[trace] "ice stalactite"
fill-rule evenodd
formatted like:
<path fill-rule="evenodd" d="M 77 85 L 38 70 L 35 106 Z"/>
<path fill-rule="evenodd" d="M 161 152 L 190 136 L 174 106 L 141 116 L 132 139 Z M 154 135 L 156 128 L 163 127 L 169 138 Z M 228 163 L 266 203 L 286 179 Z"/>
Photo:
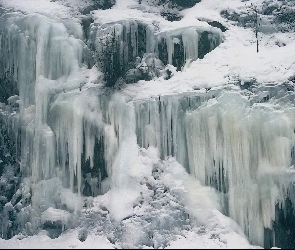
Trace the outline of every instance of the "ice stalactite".
<path fill-rule="evenodd" d="M 186 93 L 175 95 L 160 96 L 157 98 L 153 98 L 149 100 L 135 101 L 136 124 L 137 138 L 138 144 L 142 147 L 147 148 L 151 146 L 159 148 L 159 151 L 163 160 L 168 156 L 176 156 L 176 158 L 189 172 L 188 165 L 188 147 L 186 135 L 186 130 L 184 121 L 187 111 L 196 109 L 205 101 L 213 97 L 214 92 L 206 94 L 204 93 Z"/>
<path fill-rule="evenodd" d="M 85 159 L 89 159 L 90 163 L 90 168 L 93 168 L 94 151 L 95 141 L 96 139 L 100 140 L 102 127 L 102 114 L 100 108 L 99 102 L 95 102 L 91 96 L 86 97 L 80 94 L 80 91 L 61 94 L 52 105 L 50 111 L 50 124 L 53 129 L 56 141 L 56 150 L 57 156 L 56 163 L 62 172 L 62 177 L 65 183 L 67 182 L 70 188 L 74 191 L 80 193 L 82 189 L 82 171 L 81 167 L 82 163 L 82 155 L 85 154 Z M 88 98 L 89 102 L 83 100 L 84 98 Z M 65 115 L 60 116 L 61 113 Z"/>
<path fill-rule="evenodd" d="M 1 53 L 5 59 L 2 63 L 1 71 L 1 75 L 12 75 L 17 85 L 22 104 L 21 107 L 26 108 L 35 103 L 35 85 L 39 80 L 40 76 L 50 80 L 56 80 L 74 73 L 74 69 L 78 70 L 81 66 L 82 52 L 83 46 L 81 41 L 82 35 L 81 27 L 73 25 L 71 27 L 67 27 L 63 24 L 39 15 L 30 15 L 24 16 L 17 14 L 8 14 L 1 19 L 5 22 L 2 26 L 2 32 Z M 69 58 L 73 57 L 73 60 L 66 60 Z"/>
<path fill-rule="evenodd" d="M 187 64 L 199 58 L 203 58 L 205 54 L 208 53 L 214 49 L 222 42 L 223 38 L 222 32 L 218 29 L 214 28 L 192 27 L 186 27 L 173 30 L 169 31 L 161 32 L 157 34 L 158 45 L 157 50 L 159 57 L 165 64 L 170 64 L 176 67 L 180 70 Z M 207 35 L 207 40 L 203 41 L 203 37 Z M 201 47 L 204 42 L 207 48 Z"/>
<path fill-rule="evenodd" d="M 120 221 L 125 218 L 133 214 L 133 204 L 140 196 L 140 181 L 139 176 L 142 176 L 147 171 L 140 161 L 138 156 L 139 154 L 139 148 L 137 144 L 134 107 L 131 103 L 127 104 L 125 98 L 119 95 L 114 95 L 109 103 L 107 113 L 107 123 L 114 132 L 108 140 L 111 144 L 105 146 L 108 148 L 113 147 L 113 135 L 116 135 L 118 148 L 116 154 L 111 156 L 108 161 L 113 163 L 108 167 L 111 167 L 110 180 L 111 191 L 110 208 L 111 215 L 116 221 Z"/>
<path fill-rule="evenodd" d="M 292 162 L 292 157 L 291 153 L 295 145 L 294 124 L 294 109 L 276 110 L 269 106 L 256 104 L 251 107 L 250 103 L 237 93 L 226 93 L 216 100 L 215 99 L 205 104 L 195 111 L 188 114 L 186 118 L 186 134 L 187 138 L 190 172 L 198 178 L 202 184 L 214 186 L 223 193 L 224 202 L 228 215 L 236 221 L 242 227 L 253 243 L 263 246 L 264 242 L 264 228 L 272 228 L 272 224 L 275 219 L 275 206 L 278 201 L 284 207 L 285 198 L 288 194 L 288 189 L 293 180 L 294 172 L 288 172 Z"/>

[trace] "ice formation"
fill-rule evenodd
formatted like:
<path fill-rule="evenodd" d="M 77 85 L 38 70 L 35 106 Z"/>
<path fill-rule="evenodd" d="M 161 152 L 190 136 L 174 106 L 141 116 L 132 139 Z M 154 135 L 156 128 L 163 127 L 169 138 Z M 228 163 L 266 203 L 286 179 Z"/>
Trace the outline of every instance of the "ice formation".
<path fill-rule="evenodd" d="M 186 121 L 188 148 L 190 171 L 204 184 L 209 184 L 216 187 L 219 191 L 223 193 L 226 213 L 238 223 L 256 244 L 263 245 L 264 233 L 264 228 L 272 228 L 272 221 L 275 221 L 275 203 L 280 203 L 284 208 L 285 196 L 293 197 L 293 173 L 288 171 L 294 161 L 294 148 L 295 144 L 294 129 L 294 107 L 285 111 L 277 110 L 262 104 L 255 104 L 251 107 L 247 100 L 243 100 L 239 94 L 225 94 L 216 102 L 209 102 L 198 110 L 194 111 L 187 116 Z"/>
<path fill-rule="evenodd" d="M 158 67 L 162 64 L 169 64 L 175 66 L 180 71 L 185 65 L 198 58 L 203 58 L 205 54 L 211 51 L 219 45 L 224 38 L 220 29 L 212 27 L 208 28 L 198 27 L 187 27 L 169 31 L 160 32 L 155 24 L 153 25 L 130 19 L 132 20 L 124 20 L 114 23 L 108 23 L 100 25 L 92 25 L 90 33 L 90 39 L 89 44 L 95 51 L 96 60 L 104 73 L 104 78 L 108 85 L 114 85 L 117 79 L 124 76 L 127 70 L 135 68 L 136 64 L 136 59 L 145 57 L 150 54 L 154 55 L 158 61 L 154 66 L 146 65 L 150 68 Z"/>
<path fill-rule="evenodd" d="M 112 88 L 122 78 L 127 81 L 150 80 L 161 76 L 167 68 L 174 66 L 178 70 L 184 70 L 191 62 L 203 57 L 222 43 L 223 37 L 221 30 L 214 27 L 188 27 L 161 31 L 154 25 L 130 19 L 113 23 L 91 24 L 87 42 L 80 22 L 54 18 L 38 14 L 23 14 L 15 12 L 2 14 L 0 30 L 0 81 L 12 85 L 0 98 L 0 125 L 11 130 L 1 130 L 0 136 L 3 152 L 13 151 L 17 157 L 6 164 L 19 164 L 22 179 L 11 197 L 0 197 L 4 206 L 0 209 L 1 237 L 7 239 L 18 233 L 34 234 L 42 229 L 47 230 L 52 237 L 57 237 L 53 231 L 77 227 L 84 218 L 80 236 L 83 241 L 87 238 L 88 229 L 94 230 L 88 218 L 93 216 L 101 233 L 105 233 L 113 244 L 125 247 L 152 246 L 156 248 L 168 246 L 174 235 L 186 236 L 185 230 L 189 229 L 201 234 L 201 226 L 207 227 L 216 233 L 222 243 L 222 233 L 229 231 L 228 227 L 219 228 L 221 222 L 216 219 L 222 212 L 238 223 L 242 230 L 235 224 L 231 224 L 235 233 L 248 236 L 251 243 L 263 246 L 265 241 L 265 229 L 272 229 L 276 216 L 276 203 L 284 208 L 286 196 L 294 203 L 293 183 L 294 179 L 295 115 L 294 102 L 287 91 L 271 96 L 264 88 L 256 95 L 234 89 L 218 89 L 205 92 L 199 91 L 158 96 L 148 99 L 134 100 L 125 94 Z M 205 189 L 212 200 L 220 200 L 220 206 L 201 204 L 195 192 L 203 186 L 213 186 Z M 1 175 L 0 188 L 14 176 L 7 166 L 5 175 Z M 131 234 L 142 227 L 146 228 L 134 238 Z M 162 208 L 165 213 L 159 215 L 156 210 Z M 11 145 L 4 140 L 8 137 L 12 140 Z M 184 190 L 183 182 L 192 190 Z"/>

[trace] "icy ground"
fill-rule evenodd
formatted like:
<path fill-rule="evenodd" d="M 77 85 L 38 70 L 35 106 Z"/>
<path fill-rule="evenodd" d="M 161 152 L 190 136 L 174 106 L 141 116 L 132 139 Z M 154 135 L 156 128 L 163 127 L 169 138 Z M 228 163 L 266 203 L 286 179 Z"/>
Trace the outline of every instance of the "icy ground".
<path fill-rule="evenodd" d="M 113 189 L 101 196 L 81 201 L 84 208 L 75 214 L 71 215 L 62 213 L 58 210 L 49 210 L 43 215 L 51 217 L 51 222 L 56 218 L 63 220 L 73 220 L 80 228 L 69 228 L 57 238 L 51 239 L 43 230 L 38 235 L 30 236 L 18 235 L 9 240 L 0 239 L 0 248 L 115 248 L 140 247 L 151 246 L 158 248 L 260 248 L 251 245 L 235 222 L 220 213 L 219 199 L 214 189 L 200 185 L 195 179 L 187 174 L 184 169 L 172 157 L 164 161 L 159 160 L 158 151 L 153 148 L 138 150 L 139 163 L 144 171 L 137 176 L 140 180 L 141 199 L 134 201 L 128 198 L 130 194 L 120 193 L 120 190 Z M 260 44 L 260 50 L 257 54 L 254 32 L 249 28 L 239 27 L 220 16 L 220 11 L 229 8 L 239 11 L 244 10 L 248 1 L 243 2 L 239 0 L 225 0 L 221 2 L 214 0 L 203 0 L 194 7 L 183 11 L 184 17 L 181 21 L 169 22 L 156 15 L 148 7 L 144 9 L 136 7 L 136 1 L 128 0 L 118 0 L 116 5 L 111 10 L 97 10 L 93 12 L 92 16 L 97 23 L 116 21 L 126 18 L 131 18 L 155 22 L 162 31 L 193 25 L 207 26 L 206 22 L 200 20 L 217 20 L 229 29 L 224 34 L 225 40 L 221 45 L 202 59 L 197 60 L 189 65 L 181 72 L 174 72 L 174 77 L 168 80 L 162 78 L 149 81 L 142 81 L 128 86 L 121 91 L 132 100 L 143 99 L 159 95 L 195 91 L 199 91 L 224 85 L 254 81 L 264 84 L 275 84 L 285 82 L 295 74 L 295 46 L 294 33 L 267 32 L 268 23 L 265 24 L 265 33 L 259 32 Z M 0 0 L 2 6 L 26 13 L 39 13 L 43 15 L 64 19 L 81 17 L 80 8 L 87 6 L 88 2 L 80 0 L 59 0 L 55 1 L 45 0 Z M 60 202 L 68 207 L 75 206 L 71 200 L 64 198 Z M 62 190 L 60 196 L 66 197 L 69 190 Z M 252 3 L 260 3 L 263 1 L 253 0 Z M 158 233 L 155 228 L 162 228 Z M 148 233 L 154 231 L 154 236 Z M 124 239 L 118 243 L 117 239 Z"/>
<path fill-rule="evenodd" d="M 85 200 L 84 209 L 73 218 L 79 221 L 79 227 L 75 229 L 70 229 L 63 233 L 57 238 L 51 239 L 44 230 L 37 235 L 28 237 L 22 235 L 18 235 L 9 240 L 0 239 L 0 248 L 132 248 L 169 248 L 174 249 L 231 248 L 260 248 L 250 245 L 237 224 L 219 212 L 218 196 L 213 188 L 202 186 L 185 171 L 183 167 L 172 158 L 163 161 L 159 160 L 156 149 L 151 147 L 147 150 L 141 149 L 138 154 L 143 171 L 140 176 L 140 188 L 141 197 L 133 205 L 132 213 L 128 217 L 128 203 L 133 201 L 129 198 L 130 194 L 121 193 L 120 190 L 111 190 L 104 195 Z M 58 211 L 52 211 L 50 217 L 58 216 Z M 73 201 L 63 201 L 69 206 Z M 112 218 L 111 214 L 115 214 L 118 218 Z M 66 215 L 59 214 L 65 220 Z M 124 210 L 122 204 L 127 204 Z M 121 205 L 116 206 L 115 202 Z M 121 221 L 121 217 L 126 218 Z"/>

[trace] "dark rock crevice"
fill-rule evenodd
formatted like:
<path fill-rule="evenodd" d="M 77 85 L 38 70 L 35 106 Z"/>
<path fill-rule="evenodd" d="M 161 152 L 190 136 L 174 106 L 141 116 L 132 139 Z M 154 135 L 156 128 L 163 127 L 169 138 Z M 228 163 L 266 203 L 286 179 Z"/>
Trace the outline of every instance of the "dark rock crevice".
<path fill-rule="evenodd" d="M 87 7 L 82 10 L 82 14 L 86 15 L 90 13 L 91 11 L 101 9 L 103 10 L 112 8 L 115 5 L 116 1 L 116 0 L 91 0 L 91 2 L 90 6 Z"/>
<path fill-rule="evenodd" d="M 295 219 L 294 207 L 290 197 L 286 197 L 284 204 L 285 203 L 284 207 L 281 207 L 277 202 L 275 209 L 275 220 L 273 223 L 273 229 L 265 229 L 264 233 L 265 235 L 264 248 L 270 248 L 274 246 L 284 249 L 295 249 L 295 231 L 294 227 Z"/>

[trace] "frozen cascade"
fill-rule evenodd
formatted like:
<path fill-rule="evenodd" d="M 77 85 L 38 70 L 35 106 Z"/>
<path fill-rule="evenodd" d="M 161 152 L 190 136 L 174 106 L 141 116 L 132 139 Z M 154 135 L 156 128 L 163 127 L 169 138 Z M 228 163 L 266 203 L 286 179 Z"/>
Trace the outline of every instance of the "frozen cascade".
<path fill-rule="evenodd" d="M 3 223 L 2 236 L 6 238 L 26 228 L 27 232 L 31 232 L 48 224 L 43 218 L 48 218 L 50 214 L 65 214 L 51 209 L 75 211 L 82 208 L 81 198 L 71 195 L 74 201 L 70 201 L 64 197 L 65 187 L 81 195 L 86 184 L 91 186 L 91 194 L 95 196 L 108 191 L 110 185 L 115 189 L 124 190 L 123 186 L 129 183 L 128 194 L 132 191 L 136 181 L 122 179 L 121 171 L 127 173 L 126 178 L 133 174 L 131 170 L 123 170 L 124 167 L 134 165 L 121 145 L 133 145 L 135 154 L 137 149 L 134 127 L 134 119 L 130 118 L 130 122 L 126 124 L 126 116 L 135 116 L 132 107 L 123 101 L 117 106 L 119 100 L 111 101 L 98 95 L 101 85 L 93 86 L 80 92 L 81 83 L 85 85 L 87 72 L 82 60 L 83 47 L 81 26 L 77 23 L 69 24 L 55 21 L 40 15 L 26 15 L 14 14 L 3 17 L 5 24 L 3 28 L 1 39 L 1 53 L 6 60 L 1 69 L 1 75 L 12 75 L 17 83 L 19 98 L 19 110 L 21 126 L 21 169 L 23 176 L 24 187 L 18 191 L 21 196 L 29 198 L 32 202 L 32 207 L 26 207 L 24 202 L 18 206 L 19 214 L 15 228 L 11 229 L 11 224 Z M 95 160 L 95 150 L 96 142 L 102 142 L 104 155 L 102 156 L 105 166 L 94 166 Z M 82 172 L 88 161 L 91 169 L 98 167 L 98 176 L 94 176 Z M 7 207 L 10 212 L 16 209 L 14 202 Z M 125 206 L 132 210 L 132 203 Z M 125 203 L 114 204 L 115 208 Z M 4 217 L 3 222 L 11 219 Z M 49 226 L 57 222 L 53 220 Z"/>
<path fill-rule="evenodd" d="M 6 60 L 2 60 L 0 72 L 1 76 L 12 76 L 13 84 L 16 82 L 19 96 L 19 109 L 21 128 L 21 168 L 23 179 L 27 177 L 32 184 L 32 209 L 26 212 L 24 207 L 23 212 L 29 216 L 34 228 L 38 228 L 39 224 L 35 217 L 36 213 L 46 210 L 46 205 L 54 203 L 48 200 L 54 197 L 47 192 L 54 186 L 58 186 L 49 181 L 47 184 L 46 180 L 54 180 L 55 177 L 59 177 L 59 168 L 56 167 L 56 147 L 55 145 L 56 135 L 49 125 L 50 122 L 48 116 L 51 102 L 61 93 L 79 89 L 80 84 L 85 81 L 84 68 L 82 61 L 83 46 L 81 26 L 77 23 L 68 24 L 35 14 L 29 15 L 17 14 L 7 14 L 2 17 L 4 23 L 1 27 L 1 55 Z M 77 171 L 75 167 L 69 167 L 71 177 Z M 9 229 L 4 228 L 1 233 L 5 237 Z M 26 220 L 28 216 L 20 216 L 20 220 Z M 40 188 L 41 182 L 44 187 Z M 79 187 L 81 182 L 77 182 Z M 13 229 L 17 232 L 17 227 Z M 25 223 L 19 222 L 20 225 Z M 72 160 L 76 163 L 76 159 Z M 70 152 L 75 152 L 74 149 Z M 24 197 L 28 194 L 23 194 Z"/>
<path fill-rule="evenodd" d="M 251 240 L 256 244 L 263 246 L 264 242 L 264 228 L 272 228 L 272 221 L 275 221 L 275 206 L 278 201 L 284 208 L 285 197 L 290 196 L 294 205 L 294 197 L 292 186 L 294 182 L 294 171 L 288 171 L 292 166 L 292 156 L 294 159 L 295 136 L 294 131 L 295 111 L 293 107 L 283 110 L 274 110 L 271 106 L 258 104 L 250 105 L 249 101 L 243 98 L 237 93 L 226 93 L 217 100 L 212 100 L 186 116 L 186 134 L 188 142 L 188 149 L 190 172 L 196 176 L 204 185 L 212 185 L 222 192 L 227 212 L 229 216 L 239 223 Z"/>
<path fill-rule="evenodd" d="M 135 203 L 140 203 L 142 179 L 151 171 L 138 158 L 156 147 L 163 161 L 172 156 L 192 175 L 204 185 L 214 186 L 222 199 L 223 211 L 238 223 L 254 244 L 264 245 L 264 228 L 272 229 L 272 222 L 276 220 L 275 211 L 276 202 L 285 207 L 285 197 L 289 197 L 294 205 L 293 182 L 293 172 L 295 138 L 294 134 L 295 122 L 294 108 L 254 103 L 236 92 L 217 91 L 184 93 L 157 97 L 146 100 L 131 101 L 121 93 L 107 93 L 102 84 L 94 84 L 89 81 L 89 74 L 94 73 L 100 76 L 97 68 L 87 69 L 83 52 L 86 47 L 83 41 L 82 29 L 79 23 L 74 21 L 70 24 L 62 20 L 55 20 L 39 15 L 24 15 L 17 13 L 0 17 L 4 24 L 1 28 L 1 54 L 0 77 L 14 85 L 7 105 L 1 103 L 1 110 L 12 112 L 11 116 L 1 113 L 0 119 L 11 128 L 17 139 L 21 136 L 20 151 L 20 169 L 22 173 L 22 181 L 11 200 L 5 204 L 0 220 L 2 238 L 8 238 L 24 229 L 30 235 L 42 228 L 58 227 L 62 230 L 76 226 L 78 211 L 89 205 L 86 196 L 110 195 L 109 207 L 110 217 L 118 223 L 132 215 Z M 98 65 L 110 82 L 124 75 L 136 58 L 153 53 L 166 64 L 172 64 L 181 69 L 185 64 L 202 57 L 222 42 L 221 32 L 215 28 L 192 27 L 157 33 L 156 27 L 131 20 L 126 20 L 115 24 L 93 25 L 89 45 L 95 53 Z M 188 226 L 185 210 L 180 207 L 174 218 L 181 217 L 181 225 Z M 155 190 L 168 199 L 164 190 L 157 186 Z M 154 163 L 153 176 L 161 168 Z M 168 219 L 161 226 L 170 228 Z M 114 59 L 110 63 L 104 63 L 110 57 Z M 11 213 L 15 218 L 16 223 L 12 223 Z M 158 207 L 157 201 L 153 201 L 153 206 Z M 119 74 L 113 71 L 119 68 Z"/>
<path fill-rule="evenodd" d="M 292 169 L 294 162 L 295 132 L 295 110 L 291 107 L 281 110 L 277 110 L 269 104 L 252 103 L 237 92 L 221 94 L 217 92 L 209 93 L 203 94 L 191 93 L 169 96 L 164 96 L 154 99 L 135 102 L 137 120 L 137 134 L 138 144 L 143 147 L 155 146 L 160 149 L 161 158 L 164 159 L 171 154 L 186 168 L 188 172 L 197 177 L 203 185 L 210 185 L 220 191 L 224 212 L 239 223 L 254 244 L 264 245 L 265 228 L 272 229 L 273 223 L 276 219 L 276 205 L 279 201 L 280 207 L 285 207 L 285 198 L 289 197 L 294 205 L 294 173 Z"/>

